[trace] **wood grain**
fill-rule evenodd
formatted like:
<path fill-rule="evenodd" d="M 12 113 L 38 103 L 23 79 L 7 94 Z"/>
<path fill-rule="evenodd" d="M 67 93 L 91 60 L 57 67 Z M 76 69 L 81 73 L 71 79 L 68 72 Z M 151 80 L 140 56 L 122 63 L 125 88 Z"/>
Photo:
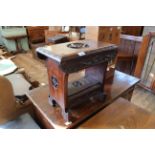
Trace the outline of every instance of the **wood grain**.
<path fill-rule="evenodd" d="M 150 34 L 145 36 L 144 36 L 142 41 L 138 56 L 137 63 L 135 69 L 134 76 L 138 77 L 139 78 L 140 78 L 144 64 L 147 53 L 147 49 L 148 49 L 151 36 Z"/>
<path fill-rule="evenodd" d="M 122 26 L 122 34 L 132 35 L 137 36 L 141 36 L 142 35 L 143 27 L 145 26 Z"/>
<path fill-rule="evenodd" d="M 97 41 L 106 42 L 114 44 L 119 45 L 120 41 L 120 29 L 116 26 L 88 26 L 86 27 L 86 31 L 85 38 L 88 39 L 89 39 Z"/>
<path fill-rule="evenodd" d="M 120 44 L 118 50 L 117 58 L 116 59 L 117 63 L 116 64 L 116 68 L 120 71 L 130 74 L 134 74 L 132 73 L 134 72 L 137 61 L 138 55 L 139 57 L 139 52 L 141 45 L 142 39 L 144 39 L 140 36 L 125 35 L 121 35 L 120 37 L 121 39 Z"/>
<path fill-rule="evenodd" d="M 108 81 L 106 81 L 104 90 L 107 95 L 106 101 L 102 103 L 98 102 L 95 103 L 95 110 L 94 107 L 90 105 L 92 104 L 83 104 L 83 110 L 81 109 L 76 109 L 78 108 L 73 109 L 74 116 L 78 117 L 78 118 L 82 116 L 82 118 L 78 119 L 81 121 L 77 121 L 72 124 L 74 125 L 67 126 L 65 123 L 61 114 L 61 111 L 59 107 L 53 107 L 50 105 L 48 100 L 49 90 L 48 86 L 37 88 L 33 90 L 28 94 L 27 94 L 36 109 L 36 110 L 40 112 L 40 117 L 43 117 L 47 122 L 48 120 L 48 124 L 46 126 L 46 122 L 43 122 L 43 126 L 47 127 L 45 128 L 73 128 L 80 123 L 91 116 L 90 114 L 96 114 L 94 113 L 102 109 L 106 106 L 108 105 L 121 96 L 122 96 L 130 90 L 134 88 L 134 87 L 139 81 L 139 79 L 117 71 L 115 71 L 115 73 L 114 78 L 108 79 Z M 84 111 L 85 108 L 89 109 L 88 113 L 84 113 L 85 109 Z M 49 126 L 50 123 L 50 127 Z"/>
<path fill-rule="evenodd" d="M 137 106 L 122 98 L 119 98 L 110 105 L 91 118 L 87 121 L 80 125 L 79 128 L 85 129 L 88 128 L 90 129 L 91 128 L 95 129 L 96 127 L 97 129 L 110 128 L 117 129 L 122 128 L 122 129 L 126 128 L 130 129 L 141 128 L 155 128 L 155 115 L 150 113 L 147 111 Z"/>
<path fill-rule="evenodd" d="M 69 118 L 73 116 L 70 113 L 72 105 L 72 101 L 77 101 L 76 104 L 84 102 L 88 102 L 93 99 L 94 101 L 94 96 L 100 98 L 105 98 L 103 87 L 104 87 L 104 81 L 106 73 L 106 69 L 109 62 L 115 58 L 117 51 L 117 46 L 113 44 L 108 43 L 104 43 L 91 40 L 83 40 L 79 42 L 69 42 L 50 46 L 38 48 L 37 52 L 45 56 L 47 60 L 47 67 L 49 80 L 50 94 L 50 98 L 54 107 L 57 103 L 61 107 L 63 116 L 66 123 L 73 120 Z M 86 69 L 86 74 L 85 78 L 84 83 L 77 81 L 79 85 L 74 86 L 75 89 L 79 88 L 79 91 L 75 93 L 70 97 L 68 93 L 68 78 L 69 74 L 81 71 L 81 70 Z M 73 48 L 68 45 L 75 45 L 77 44 L 83 45 L 79 48 Z M 83 87 L 88 84 L 90 86 Z M 88 46 L 82 46 L 86 44 Z M 85 110 L 89 109 L 89 107 Z M 79 54 L 82 53 L 82 55 Z"/>

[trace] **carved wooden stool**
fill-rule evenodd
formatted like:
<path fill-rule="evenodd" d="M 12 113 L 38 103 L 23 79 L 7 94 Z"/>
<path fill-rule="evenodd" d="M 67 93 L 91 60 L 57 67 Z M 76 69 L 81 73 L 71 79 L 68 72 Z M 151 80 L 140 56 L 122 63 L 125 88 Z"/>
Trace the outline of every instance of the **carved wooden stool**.
<path fill-rule="evenodd" d="M 104 89 L 104 82 L 106 71 L 107 66 L 109 62 L 115 59 L 117 48 L 115 45 L 107 43 L 96 42 L 91 40 L 84 40 L 76 42 L 71 42 L 48 46 L 44 47 L 37 48 L 37 53 L 44 55 L 47 59 L 47 67 L 49 80 L 49 84 L 50 92 L 49 99 L 53 106 L 57 106 L 57 103 L 61 107 L 62 115 L 66 123 L 71 123 L 76 117 L 76 113 L 72 114 L 72 109 L 81 108 L 81 109 L 86 102 L 90 102 L 90 103 L 98 101 L 103 102 L 105 98 Z M 74 73 L 84 69 L 85 69 L 85 76 L 78 81 L 68 82 L 68 78 L 71 73 Z M 86 112 L 89 109 L 85 109 Z M 91 104 L 91 108 L 93 108 Z"/>

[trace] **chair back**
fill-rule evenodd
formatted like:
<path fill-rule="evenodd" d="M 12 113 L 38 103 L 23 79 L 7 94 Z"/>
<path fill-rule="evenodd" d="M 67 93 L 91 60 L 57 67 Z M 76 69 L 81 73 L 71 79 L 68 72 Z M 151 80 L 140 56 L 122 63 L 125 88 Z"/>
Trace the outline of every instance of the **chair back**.
<path fill-rule="evenodd" d="M 14 118 L 16 114 L 16 101 L 14 95 L 12 86 L 8 79 L 4 78 L 6 77 L 0 76 L 0 123 L 4 123 L 8 121 L 10 119 Z"/>

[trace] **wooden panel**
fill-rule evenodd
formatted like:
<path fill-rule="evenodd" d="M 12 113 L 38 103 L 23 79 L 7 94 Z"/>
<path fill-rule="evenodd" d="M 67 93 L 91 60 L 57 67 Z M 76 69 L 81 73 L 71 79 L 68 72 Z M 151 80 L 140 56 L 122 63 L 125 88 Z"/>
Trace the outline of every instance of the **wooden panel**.
<path fill-rule="evenodd" d="M 47 62 L 48 77 L 49 79 L 50 92 L 51 100 L 55 100 L 60 106 L 63 110 L 66 110 L 68 107 L 67 100 L 68 88 L 67 90 L 68 86 L 68 74 L 64 73 L 55 62 L 50 59 L 48 59 Z M 52 82 L 52 78 L 55 78 L 55 81 L 57 82 L 56 86 L 54 83 L 54 79 Z"/>
<path fill-rule="evenodd" d="M 48 26 L 33 26 L 35 27 L 31 26 L 27 26 L 27 31 L 30 43 L 36 43 L 45 42 L 45 30 L 49 29 L 48 28 Z"/>
<path fill-rule="evenodd" d="M 128 35 L 122 35 L 120 36 L 121 38 L 120 45 L 118 50 L 117 61 L 117 69 L 121 71 L 129 74 L 133 74 L 133 72 L 134 72 L 137 61 L 137 59 L 139 55 L 139 51 L 141 47 L 141 43 L 143 38 L 141 37 L 134 36 Z M 125 61 L 125 65 L 124 63 Z"/>
<path fill-rule="evenodd" d="M 121 32 L 119 27 L 115 26 L 100 26 L 99 29 L 99 41 L 107 42 L 118 45 L 120 44 L 120 32 Z"/>
<path fill-rule="evenodd" d="M 122 34 L 132 35 L 137 36 L 141 36 L 142 35 L 143 27 L 144 26 L 122 26 Z"/>
<path fill-rule="evenodd" d="M 140 46 L 143 38 L 142 37 L 138 37 L 129 35 L 122 35 L 120 36 L 121 40 L 119 48 L 119 52 L 123 52 L 131 54 L 134 52 L 135 55 L 138 55 Z"/>
<path fill-rule="evenodd" d="M 139 52 L 138 59 L 137 60 L 137 64 L 135 69 L 134 76 L 139 77 L 140 78 L 144 64 L 147 53 L 147 49 L 148 49 L 151 36 L 150 34 L 145 36 L 144 35 L 143 39 Z"/>

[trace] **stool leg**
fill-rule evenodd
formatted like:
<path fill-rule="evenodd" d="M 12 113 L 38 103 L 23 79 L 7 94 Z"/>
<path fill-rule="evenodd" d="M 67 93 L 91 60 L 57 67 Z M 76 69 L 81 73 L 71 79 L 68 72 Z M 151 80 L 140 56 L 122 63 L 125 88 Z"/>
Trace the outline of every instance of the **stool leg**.
<path fill-rule="evenodd" d="M 70 116 L 69 111 L 62 109 L 62 115 L 66 125 L 70 125 L 72 122 L 70 120 Z"/>

